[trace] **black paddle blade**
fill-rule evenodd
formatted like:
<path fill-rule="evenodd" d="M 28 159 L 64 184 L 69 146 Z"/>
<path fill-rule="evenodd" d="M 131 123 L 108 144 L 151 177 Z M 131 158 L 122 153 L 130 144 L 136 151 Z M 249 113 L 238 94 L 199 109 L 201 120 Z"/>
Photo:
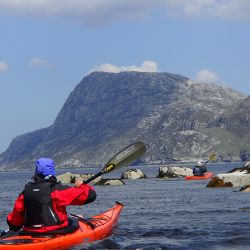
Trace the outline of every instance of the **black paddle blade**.
<path fill-rule="evenodd" d="M 102 171 L 102 173 L 107 173 L 113 170 L 122 166 L 126 166 L 128 165 L 142 156 L 146 151 L 146 147 L 144 143 L 140 141 L 138 141 L 126 147 L 115 155 L 114 157 L 109 160 L 103 168 Z"/>

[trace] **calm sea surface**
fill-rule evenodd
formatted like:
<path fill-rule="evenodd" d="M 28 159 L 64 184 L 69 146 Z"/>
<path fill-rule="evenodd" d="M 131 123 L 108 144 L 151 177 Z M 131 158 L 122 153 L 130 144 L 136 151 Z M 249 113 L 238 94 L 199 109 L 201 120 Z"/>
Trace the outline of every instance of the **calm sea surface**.
<path fill-rule="evenodd" d="M 166 180 L 155 178 L 159 167 L 147 166 L 139 167 L 148 177 L 147 179 L 133 180 L 125 180 L 126 185 L 122 186 L 96 186 L 95 188 L 98 196 L 95 202 L 83 207 L 69 207 L 68 211 L 74 213 L 82 214 L 85 216 L 95 215 L 113 206 L 115 201 L 120 201 L 125 205 L 120 217 L 119 223 L 114 234 L 109 238 L 89 245 L 74 247 L 73 250 L 86 249 L 180 249 L 197 249 L 234 250 L 250 249 L 250 210 L 241 210 L 242 207 L 250 207 L 250 193 L 242 193 L 238 192 L 239 188 L 227 188 L 221 189 L 205 188 L 208 180 L 192 181 L 186 181 L 182 178 Z M 25 183 L 30 180 L 33 173 L 27 171 L 23 172 L 10 172 L 0 173 L 0 230 L 7 229 L 6 220 L 6 215 L 12 208 L 14 199 L 22 190 Z M 232 164 L 226 164 L 208 165 L 208 169 L 216 174 L 226 172 L 241 164 Z M 116 177 L 120 177 L 125 168 L 123 168 L 106 175 L 107 178 Z M 96 173 L 100 169 L 84 169 L 83 173 Z M 79 169 L 70 171 L 76 173 L 82 173 Z M 59 170 L 58 174 L 68 171 L 66 170 Z"/>

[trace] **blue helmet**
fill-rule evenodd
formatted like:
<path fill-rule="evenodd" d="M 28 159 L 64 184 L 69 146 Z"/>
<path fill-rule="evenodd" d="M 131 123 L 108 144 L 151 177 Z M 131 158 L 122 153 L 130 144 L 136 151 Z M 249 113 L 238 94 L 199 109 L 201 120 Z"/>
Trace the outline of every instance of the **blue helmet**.
<path fill-rule="evenodd" d="M 36 164 L 35 174 L 43 174 L 45 176 L 55 176 L 55 165 L 54 160 L 53 160 L 49 158 L 41 158 L 37 160 L 36 159 L 35 166 Z"/>

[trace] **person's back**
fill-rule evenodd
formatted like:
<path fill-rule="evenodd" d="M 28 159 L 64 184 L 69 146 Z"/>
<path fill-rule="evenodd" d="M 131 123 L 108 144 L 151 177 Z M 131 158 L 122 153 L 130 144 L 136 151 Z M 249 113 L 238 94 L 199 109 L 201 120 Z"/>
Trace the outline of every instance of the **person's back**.
<path fill-rule="evenodd" d="M 94 190 L 91 186 L 83 184 L 82 182 L 78 182 L 75 187 L 64 185 L 57 181 L 55 176 L 54 161 L 48 158 L 42 158 L 36 161 L 36 170 L 33 179 L 34 181 L 26 184 L 24 189 L 17 199 L 13 211 L 7 215 L 7 223 L 9 224 L 10 230 L 16 231 L 20 230 L 24 225 L 24 231 L 40 232 L 40 233 L 53 231 L 68 226 L 68 216 L 65 208 L 69 205 L 83 205 L 94 201 L 96 197 L 96 194 Z"/>
<path fill-rule="evenodd" d="M 196 176 L 203 176 L 207 171 L 207 169 L 205 165 L 203 164 L 201 163 L 203 162 L 198 161 L 193 169 L 193 175 Z"/>

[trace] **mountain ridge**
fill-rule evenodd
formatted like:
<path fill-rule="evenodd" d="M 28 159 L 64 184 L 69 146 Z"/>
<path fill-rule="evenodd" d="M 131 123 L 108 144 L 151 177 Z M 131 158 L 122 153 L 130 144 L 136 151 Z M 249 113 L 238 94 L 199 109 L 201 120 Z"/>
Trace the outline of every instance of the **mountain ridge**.
<path fill-rule="evenodd" d="M 74 89 L 65 102 L 52 125 L 46 128 L 31 132 L 14 138 L 7 150 L 0 155 L 0 169 L 11 167 L 29 168 L 36 158 L 42 156 L 52 157 L 60 164 L 78 165 L 82 163 L 93 164 L 101 164 L 108 160 L 107 155 L 111 156 L 124 146 L 136 140 L 143 140 L 147 146 L 147 152 L 142 160 L 146 163 L 155 162 L 170 162 L 174 160 L 182 161 L 191 158 L 205 157 L 212 150 L 216 150 L 222 155 L 232 154 L 232 150 L 223 151 L 221 135 L 226 133 L 231 139 L 235 137 L 239 138 L 243 136 L 237 133 L 237 119 L 235 118 L 234 125 L 235 129 L 231 129 L 230 126 L 220 126 L 220 121 L 226 115 L 230 121 L 230 116 L 239 106 L 244 114 L 248 113 L 244 105 L 248 106 L 248 97 L 240 92 L 215 84 L 202 84 L 193 82 L 189 78 L 176 74 L 166 73 L 125 72 L 115 73 L 93 72 L 85 77 Z M 233 151 L 234 160 L 240 154 L 241 148 Z M 246 151 L 248 148 L 249 134 L 246 139 Z M 247 129 L 250 124 L 246 123 Z"/>

